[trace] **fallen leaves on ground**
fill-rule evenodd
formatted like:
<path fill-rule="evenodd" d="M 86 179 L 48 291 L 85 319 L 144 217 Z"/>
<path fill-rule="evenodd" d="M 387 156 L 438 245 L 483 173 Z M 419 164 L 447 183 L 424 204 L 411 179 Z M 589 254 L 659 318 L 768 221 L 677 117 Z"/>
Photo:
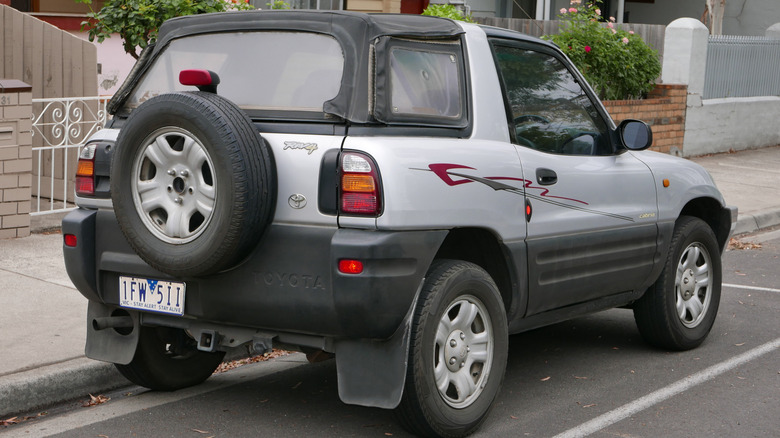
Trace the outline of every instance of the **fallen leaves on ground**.
<path fill-rule="evenodd" d="M 102 395 L 95 396 L 91 394 L 89 394 L 90 396 L 90 400 L 85 402 L 82 406 L 83 407 L 90 407 L 105 403 L 109 401 L 110 399 L 109 397 Z"/>
<path fill-rule="evenodd" d="M 11 417 L 11 418 L 4 420 L 0 420 L 0 426 L 8 426 L 19 423 L 20 419 L 19 421 L 18 417 Z"/>
<path fill-rule="evenodd" d="M 225 372 L 247 364 L 265 361 L 275 358 L 285 356 L 290 354 L 289 351 L 273 349 L 271 352 L 264 353 L 264 354 L 236 360 L 224 362 L 218 366 L 214 373 L 216 374 Z"/>
<path fill-rule="evenodd" d="M 19 417 L 17 416 L 9 418 L 4 420 L 0 420 L 0 426 L 5 426 L 5 427 L 20 423 L 26 421 L 38 418 L 39 417 L 47 415 L 47 412 L 41 412 L 36 415 L 30 416 Z"/>
<path fill-rule="evenodd" d="M 541 381 L 547 381 L 551 379 L 551 378 L 549 375 L 548 377 L 542 378 Z"/>
<path fill-rule="evenodd" d="M 742 241 L 736 238 L 730 238 L 728 249 L 735 250 L 746 250 L 761 249 L 762 245 L 758 243 Z"/>

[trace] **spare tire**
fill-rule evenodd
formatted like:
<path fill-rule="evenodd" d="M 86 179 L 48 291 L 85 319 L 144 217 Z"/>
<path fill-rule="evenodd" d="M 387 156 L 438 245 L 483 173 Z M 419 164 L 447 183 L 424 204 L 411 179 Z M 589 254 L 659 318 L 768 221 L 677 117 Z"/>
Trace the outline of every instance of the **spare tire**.
<path fill-rule="evenodd" d="M 276 194 L 275 168 L 270 149 L 244 112 L 233 103 L 215 94 L 200 92 L 184 92 L 159 95 L 146 101 L 132 112 L 121 129 L 112 161 L 111 195 L 118 223 L 129 244 L 142 259 L 157 270 L 176 276 L 203 276 L 231 268 L 240 262 L 254 247 L 271 220 Z"/>

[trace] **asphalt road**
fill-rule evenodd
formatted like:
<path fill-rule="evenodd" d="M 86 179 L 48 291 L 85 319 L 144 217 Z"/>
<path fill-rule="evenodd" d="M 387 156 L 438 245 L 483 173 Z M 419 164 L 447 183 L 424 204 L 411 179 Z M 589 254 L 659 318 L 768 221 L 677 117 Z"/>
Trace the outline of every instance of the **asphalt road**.
<path fill-rule="evenodd" d="M 475 436 L 558 437 L 780 437 L 780 244 L 780 230 L 749 237 L 742 242 L 758 242 L 762 248 L 731 250 L 724 255 L 724 286 L 719 314 L 709 338 L 698 350 L 673 353 L 652 349 L 640 339 L 630 310 L 616 309 L 511 337 L 509 364 L 502 392 L 487 422 Z M 344 405 L 338 400 L 334 360 L 311 365 L 299 354 L 256 365 L 249 365 L 215 376 L 201 386 L 169 394 L 149 392 L 137 387 L 106 395 L 112 400 L 94 407 L 82 408 L 78 402 L 51 408 L 46 415 L 0 431 L 0 437 L 196 437 L 409 436 L 395 422 L 390 411 Z"/>

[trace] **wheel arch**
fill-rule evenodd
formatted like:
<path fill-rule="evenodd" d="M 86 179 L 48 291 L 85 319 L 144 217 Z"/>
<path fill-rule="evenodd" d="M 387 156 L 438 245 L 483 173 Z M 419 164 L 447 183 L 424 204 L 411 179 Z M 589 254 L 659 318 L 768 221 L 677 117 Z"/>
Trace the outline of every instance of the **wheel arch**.
<path fill-rule="evenodd" d="M 525 303 L 519 299 L 523 294 L 514 292 L 525 290 L 524 285 L 520 280 L 523 276 L 525 263 L 517 258 L 516 251 L 511 250 L 491 231 L 481 228 L 457 228 L 450 231 L 433 259 L 448 259 L 468 261 L 481 267 L 491 276 L 498 288 L 508 315 L 514 315 L 524 311 Z"/>
<path fill-rule="evenodd" d="M 719 201 L 710 197 L 701 197 L 690 200 L 682 209 L 678 217 L 687 216 L 697 217 L 707 223 L 714 233 L 718 242 L 719 247 L 722 253 L 725 249 L 732 231 L 732 221 L 731 210 L 723 207 Z"/>

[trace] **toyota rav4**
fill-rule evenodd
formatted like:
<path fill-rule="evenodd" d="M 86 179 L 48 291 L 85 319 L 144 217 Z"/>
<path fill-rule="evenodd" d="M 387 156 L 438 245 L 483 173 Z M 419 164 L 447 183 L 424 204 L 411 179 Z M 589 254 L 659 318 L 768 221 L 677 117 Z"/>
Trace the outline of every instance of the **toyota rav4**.
<path fill-rule="evenodd" d="M 340 399 L 346 403 L 393 409 L 403 426 L 420 435 L 464 436 L 483 423 L 502 385 L 511 334 L 616 306 L 632 309 L 640 334 L 652 345 L 665 349 L 686 350 L 701 345 L 714 323 L 721 293 L 721 256 L 737 218 L 704 169 L 689 161 L 649 151 L 653 135 L 646 124 L 630 119 L 616 125 L 579 72 L 555 45 L 514 32 L 434 17 L 309 11 L 259 11 L 179 17 L 166 22 L 109 105 L 112 120 L 81 149 L 76 182 L 78 208 L 62 221 L 67 272 L 89 303 L 86 355 L 113 364 L 133 383 L 157 390 L 176 390 L 208 379 L 228 350 L 248 346 L 259 354 L 276 346 L 335 357 Z"/>

